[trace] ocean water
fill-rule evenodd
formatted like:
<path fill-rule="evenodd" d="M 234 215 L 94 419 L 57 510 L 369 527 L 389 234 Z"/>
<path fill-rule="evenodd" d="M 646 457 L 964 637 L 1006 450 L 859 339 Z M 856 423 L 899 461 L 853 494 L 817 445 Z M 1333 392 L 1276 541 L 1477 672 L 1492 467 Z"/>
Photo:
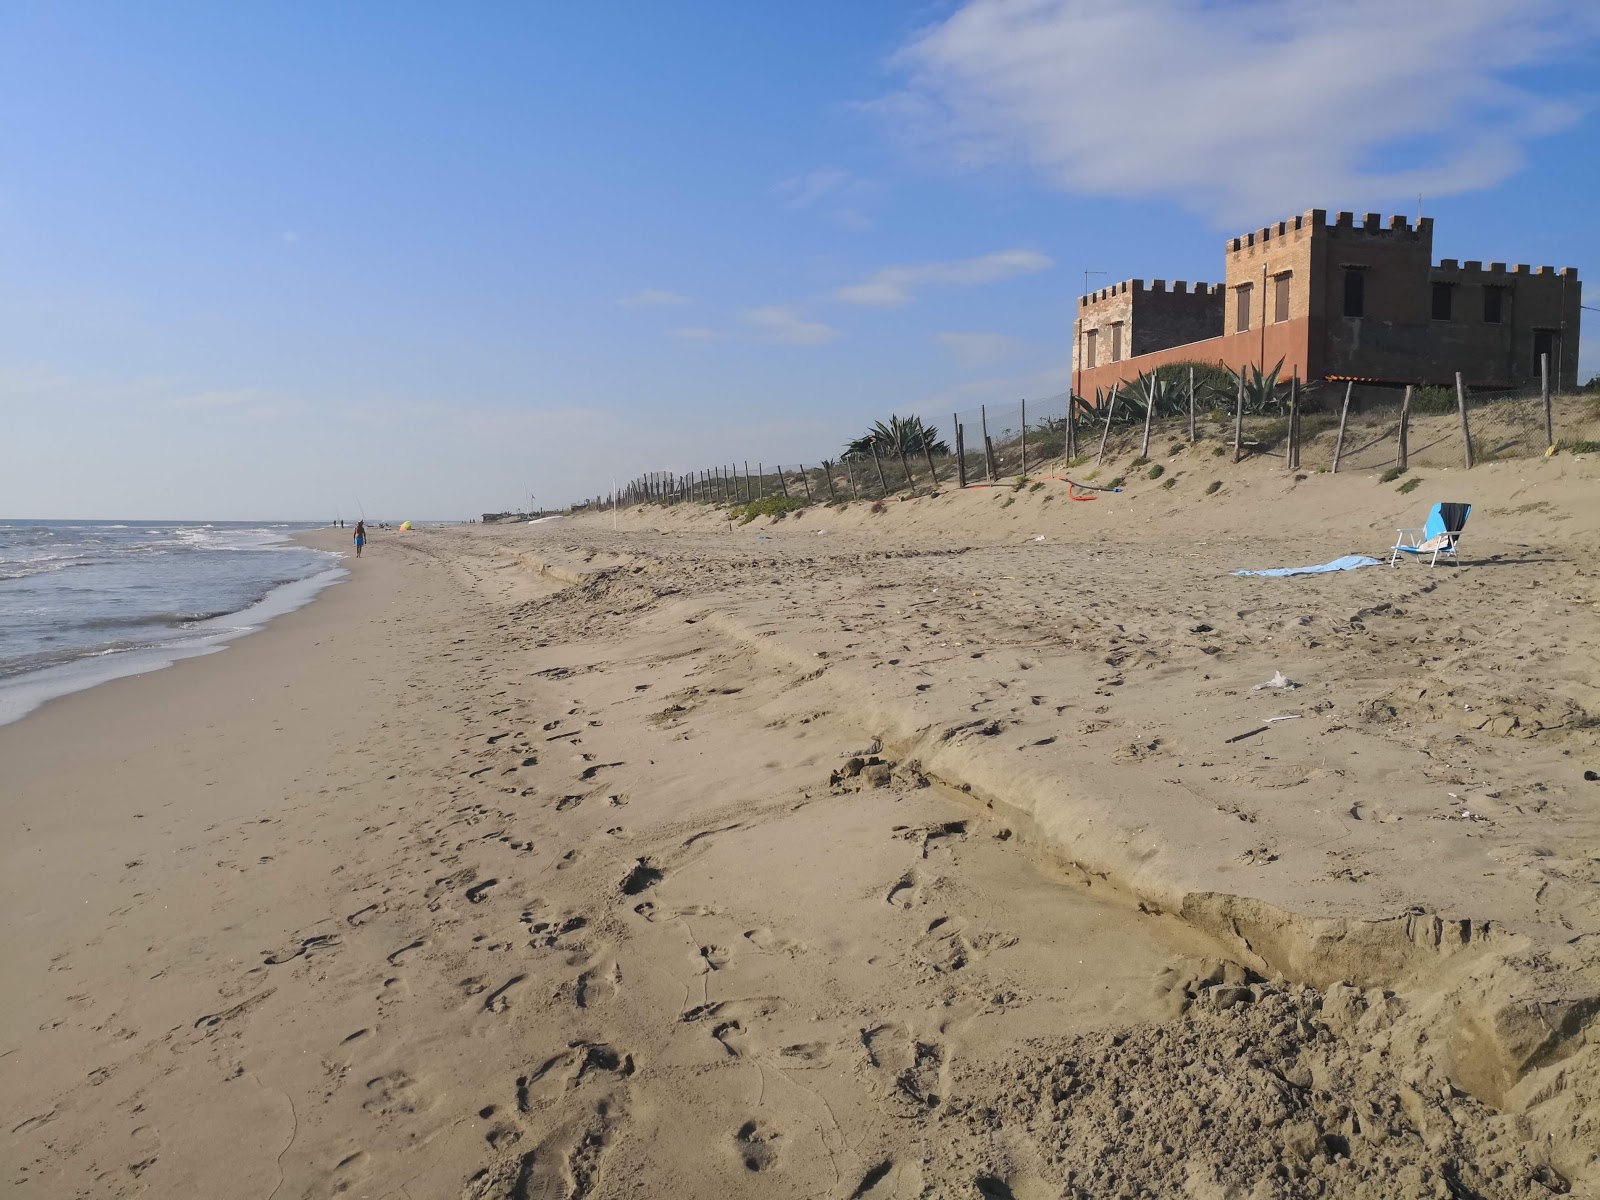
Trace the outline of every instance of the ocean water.
<path fill-rule="evenodd" d="M 339 556 L 294 545 L 289 536 L 317 526 L 236 522 L 82 521 L 0 520 L 0 723 L 14 720 L 49 698 L 112 678 L 159 668 L 179 658 L 215 650 L 230 638 L 253 631 L 275 615 L 306 602 L 316 591 L 343 576 Z"/>

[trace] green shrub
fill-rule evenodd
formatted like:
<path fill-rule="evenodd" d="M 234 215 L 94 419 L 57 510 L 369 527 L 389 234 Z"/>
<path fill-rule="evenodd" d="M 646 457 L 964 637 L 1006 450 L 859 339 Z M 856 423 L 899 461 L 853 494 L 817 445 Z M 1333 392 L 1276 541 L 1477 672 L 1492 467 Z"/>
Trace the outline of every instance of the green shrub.
<path fill-rule="evenodd" d="M 1122 487 L 1125 481 L 1125 477 L 1121 476 L 1117 476 L 1108 481 L 1106 487 L 1113 489 Z"/>
<path fill-rule="evenodd" d="M 1566 447 L 1571 453 L 1580 454 L 1600 453 L 1600 441 L 1586 440 L 1580 440 L 1572 443 Z"/>
<path fill-rule="evenodd" d="M 1391 482 L 1407 472 L 1408 468 L 1402 467 L 1397 465 L 1389 468 L 1382 473 L 1379 478 L 1379 483 L 1386 483 Z"/>
<path fill-rule="evenodd" d="M 1006 496 L 1000 507 L 1003 509 L 1012 505 L 1015 501 L 1015 496 Z"/>
<path fill-rule="evenodd" d="M 1401 494 L 1408 494 L 1420 486 L 1422 479 L 1414 476 L 1406 481 L 1396 490 Z"/>
<path fill-rule="evenodd" d="M 786 499 L 780 496 L 762 498 L 740 506 L 736 506 L 729 511 L 728 519 L 742 525 L 750 523 L 758 517 L 767 516 L 775 520 L 781 520 L 790 513 L 802 511 L 808 505 L 805 500 L 797 498 Z"/>
<path fill-rule="evenodd" d="M 878 499 L 873 502 L 870 511 L 875 515 L 882 515 L 888 510 L 884 500 Z"/>
<path fill-rule="evenodd" d="M 1423 386 L 1414 389 L 1411 406 L 1411 413 L 1426 414 L 1451 413 L 1458 411 L 1458 400 L 1453 388 L 1441 386 Z"/>
<path fill-rule="evenodd" d="M 1144 466 L 1148 464 L 1150 460 L 1147 457 L 1141 456 L 1134 459 L 1130 466 L 1133 470 Z"/>
<path fill-rule="evenodd" d="M 1014 491 L 1020 491 L 1024 489 L 1030 481 L 1026 477 L 1019 475 L 1014 482 L 1012 489 Z"/>
<path fill-rule="evenodd" d="M 1212 495 L 1219 491 L 1223 485 L 1221 480 L 1211 482 L 1205 490 L 1205 495 Z"/>
<path fill-rule="evenodd" d="M 1164 466 L 1160 464 L 1156 464 L 1151 466 L 1149 470 L 1146 474 L 1149 479 L 1154 480 L 1160 478 L 1165 472 Z"/>
<path fill-rule="evenodd" d="M 1221 457 L 1225 455 L 1227 451 L 1227 448 L 1223 446 L 1218 446 L 1213 448 L 1212 453 L 1214 457 Z"/>
<path fill-rule="evenodd" d="M 1036 492 L 1045 487 L 1045 481 L 1035 481 L 1028 489 L 1030 493 Z"/>
<path fill-rule="evenodd" d="M 1176 477 L 1169 477 L 1162 482 L 1160 486 L 1165 490 L 1171 490 L 1175 485 L 1176 481 Z"/>

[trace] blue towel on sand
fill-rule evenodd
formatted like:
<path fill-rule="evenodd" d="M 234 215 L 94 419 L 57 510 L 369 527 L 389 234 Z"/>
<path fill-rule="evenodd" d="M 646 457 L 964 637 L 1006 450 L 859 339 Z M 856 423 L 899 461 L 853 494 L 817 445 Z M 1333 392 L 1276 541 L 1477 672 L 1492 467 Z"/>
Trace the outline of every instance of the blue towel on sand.
<path fill-rule="evenodd" d="M 1379 564 L 1379 560 L 1370 557 L 1358 555 L 1347 555 L 1324 564 L 1311 566 L 1257 570 L 1239 570 L 1233 574 L 1241 576 L 1267 576 L 1274 577 L 1329 573 L 1350 570 Z"/>

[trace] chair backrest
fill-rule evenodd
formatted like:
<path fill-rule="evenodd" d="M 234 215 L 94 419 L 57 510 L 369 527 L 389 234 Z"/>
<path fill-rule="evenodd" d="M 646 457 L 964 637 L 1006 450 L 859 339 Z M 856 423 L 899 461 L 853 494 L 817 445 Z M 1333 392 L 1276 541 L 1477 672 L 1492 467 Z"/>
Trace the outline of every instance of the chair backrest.
<path fill-rule="evenodd" d="M 1458 534 L 1463 530 L 1471 511 L 1471 504 L 1451 502 L 1440 502 L 1432 506 L 1424 527 L 1424 535 L 1427 540 L 1447 532 Z"/>

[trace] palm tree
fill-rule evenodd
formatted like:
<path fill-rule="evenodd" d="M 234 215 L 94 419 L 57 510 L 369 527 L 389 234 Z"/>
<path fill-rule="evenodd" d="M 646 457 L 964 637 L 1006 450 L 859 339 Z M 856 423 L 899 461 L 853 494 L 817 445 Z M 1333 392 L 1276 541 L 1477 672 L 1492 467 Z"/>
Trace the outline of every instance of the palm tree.
<path fill-rule="evenodd" d="M 925 446 L 929 452 L 944 455 L 952 453 L 947 445 L 939 438 L 936 427 L 924 424 L 921 418 L 916 416 L 902 417 L 894 415 L 887 424 L 881 421 L 874 423 L 867 433 L 847 444 L 844 454 L 862 457 L 869 456 L 875 448 L 881 454 L 914 454 L 922 452 Z"/>

